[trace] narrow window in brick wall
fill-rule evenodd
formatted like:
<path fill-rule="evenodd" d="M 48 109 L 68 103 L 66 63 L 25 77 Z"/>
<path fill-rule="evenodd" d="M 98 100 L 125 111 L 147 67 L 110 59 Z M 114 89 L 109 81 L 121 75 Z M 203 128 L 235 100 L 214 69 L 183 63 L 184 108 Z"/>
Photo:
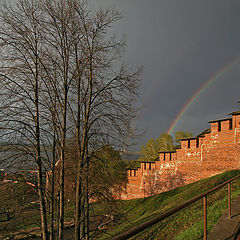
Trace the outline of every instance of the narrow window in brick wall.
<path fill-rule="evenodd" d="M 149 170 L 151 170 L 151 163 L 149 163 Z"/>
<path fill-rule="evenodd" d="M 229 122 L 229 130 L 232 130 L 232 119 L 230 119 Z"/>
<path fill-rule="evenodd" d="M 164 152 L 163 160 L 165 161 L 165 154 Z"/>
<path fill-rule="evenodd" d="M 221 130 L 221 121 L 219 121 L 218 124 L 218 132 L 222 131 Z"/>
<path fill-rule="evenodd" d="M 129 170 L 130 174 L 128 175 L 132 176 L 132 170 Z"/>
<path fill-rule="evenodd" d="M 188 140 L 188 148 L 190 148 L 190 140 Z"/>
<path fill-rule="evenodd" d="M 146 170 L 146 163 L 144 163 L 144 170 Z"/>
<path fill-rule="evenodd" d="M 136 170 L 134 170 L 134 178 L 136 175 Z"/>
<path fill-rule="evenodd" d="M 200 147 L 199 146 L 199 138 L 197 138 L 196 141 L 196 148 Z"/>
<path fill-rule="evenodd" d="M 172 159 L 172 153 L 170 153 L 170 162 Z"/>

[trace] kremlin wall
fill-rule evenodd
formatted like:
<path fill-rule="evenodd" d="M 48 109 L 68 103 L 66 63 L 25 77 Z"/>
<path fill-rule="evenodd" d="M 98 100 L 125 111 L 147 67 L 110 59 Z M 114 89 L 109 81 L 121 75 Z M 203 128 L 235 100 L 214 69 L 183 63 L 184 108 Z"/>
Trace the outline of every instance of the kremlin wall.
<path fill-rule="evenodd" d="M 132 169 L 127 169 L 128 182 L 124 190 L 119 197 L 122 199 L 129 199 L 146 197 L 169 190 L 218 174 L 227 170 L 236 169 L 240 167 L 240 111 L 230 113 L 230 118 L 211 121 L 209 122 L 211 127 L 197 136 L 181 140 L 181 145 L 175 151 L 159 152 L 159 158 L 152 162 L 141 162 L 140 168 Z"/>

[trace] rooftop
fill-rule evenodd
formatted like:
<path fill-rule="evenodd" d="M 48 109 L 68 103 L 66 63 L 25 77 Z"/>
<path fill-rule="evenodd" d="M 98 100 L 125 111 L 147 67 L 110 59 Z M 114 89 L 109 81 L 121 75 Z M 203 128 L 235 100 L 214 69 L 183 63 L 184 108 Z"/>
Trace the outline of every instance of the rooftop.
<path fill-rule="evenodd" d="M 140 163 L 155 163 L 155 161 L 140 161 Z"/>
<path fill-rule="evenodd" d="M 199 138 L 197 137 L 188 137 L 190 138 L 186 138 L 180 139 L 180 141 L 191 140 Z"/>
<path fill-rule="evenodd" d="M 240 115 L 240 111 L 236 111 L 229 114 L 230 115 Z"/>
<path fill-rule="evenodd" d="M 126 170 L 137 170 L 141 167 L 136 167 L 134 168 L 126 168 Z"/>
<path fill-rule="evenodd" d="M 217 120 L 209 121 L 209 123 L 221 122 L 222 121 L 232 120 L 232 118 L 224 118 L 226 119 L 221 119 Z M 239 113 L 240 115 L 240 112 Z"/>
<path fill-rule="evenodd" d="M 205 130 L 198 135 L 197 134 L 198 139 L 200 137 L 204 137 L 206 133 L 207 134 L 211 132 L 211 129 L 207 129 Z"/>
<path fill-rule="evenodd" d="M 160 151 L 157 153 L 175 153 L 177 151 L 173 150 L 171 151 Z"/>

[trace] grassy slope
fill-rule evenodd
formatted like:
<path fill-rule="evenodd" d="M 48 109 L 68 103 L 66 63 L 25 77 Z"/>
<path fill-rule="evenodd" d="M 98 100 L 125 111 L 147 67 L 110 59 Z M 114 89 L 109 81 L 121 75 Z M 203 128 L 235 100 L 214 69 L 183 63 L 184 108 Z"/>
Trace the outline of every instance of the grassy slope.
<path fill-rule="evenodd" d="M 240 170 L 233 170 L 190 184 L 180 188 L 144 199 L 137 199 L 126 201 L 120 201 L 121 208 L 126 214 L 109 230 L 105 234 L 97 239 L 111 239 L 111 236 L 118 234 L 151 218 L 164 212 L 169 209 L 178 205 L 212 188 L 225 181 L 226 181 L 240 173 Z M 173 239 L 180 240 L 182 239 L 187 240 L 202 239 L 203 235 L 203 201 L 199 200 L 190 207 L 185 209 L 144 231 L 131 239 Z M 208 231 L 212 228 L 221 216 L 223 212 L 227 207 L 227 186 L 208 196 Z M 240 180 L 236 180 L 232 185 L 232 199 L 240 194 Z"/>
<path fill-rule="evenodd" d="M 209 189 L 210 189 L 240 173 L 240 171 L 234 170 L 203 180 L 185 186 L 180 188 L 144 199 L 137 199 L 126 201 L 118 201 L 114 211 L 123 215 L 114 225 L 110 226 L 106 233 L 101 235 L 96 231 L 94 239 L 112 239 L 112 236 L 118 234 L 151 218 L 162 213 L 171 208 L 176 206 Z M 37 199 L 35 194 L 31 191 L 29 185 L 9 183 L 0 185 L 0 203 L 1 208 L 8 208 L 12 209 L 14 213 L 10 222 L 0 222 L 0 235 L 9 231 L 12 232 L 38 226 L 39 218 L 38 206 L 30 202 Z M 178 240 L 185 239 L 193 240 L 202 238 L 203 226 L 203 208 L 201 199 L 189 208 L 183 210 L 175 215 L 170 217 L 130 239 L 176 239 Z M 216 193 L 212 194 L 208 197 L 208 231 L 212 228 L 227 207 L 227 186 Z M 240 180 L 236 180 L 232 186 L 232 199 L 240 194 Z M 69 205 L 66 208 L 66 220 L 72 219 L 73 213 L 73 207 Z M 95 209 L 105 214 L 107 210 L 106 205 L 103 207 L 96 204 Z M 108 209 L 114 209 L 110 205 Z"/>
<path fill-rule="evenodd" d="M 35 192 L 32 187 L 25 183 L 21 182 L 16 183 L 12 182 L 7 183 L 0 183 L 0 210 L 5 209 L 10 210 L 10 220 L 6 222 L 6 214 L 0 214 L 0 235 L 8 235 L 9 232 L 15 232 L 33 227 L 37 227 L 40 220 L 38 206 L 36 202 L 38 198 Z"/>

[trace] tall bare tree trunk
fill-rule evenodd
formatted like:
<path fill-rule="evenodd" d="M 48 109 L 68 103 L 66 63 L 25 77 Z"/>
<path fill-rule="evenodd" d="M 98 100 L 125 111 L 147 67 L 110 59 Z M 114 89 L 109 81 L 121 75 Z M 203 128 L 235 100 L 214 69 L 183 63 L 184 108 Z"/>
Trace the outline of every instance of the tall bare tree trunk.
<path fill-rule="evenodd" d="M 76 240 L 80 239 L 80 226 L 81 218 L 80 220 L 81 210 L 81 194 L 82 196 L 81 189 L 81 180 L 79 179 L 80 175 L 79 173 L 77 176 L 77 179 L 76 191 L 75 198 L 75 219 L 74 217 L 75 224 L 74 239 Z"/>
<path fill-rule="evenodd" d="M 84 69 L 81 69 L 80 63 L 83 59 L 79 59 L 78 51 L 79 51 L 78 47 L 78 43 L 75 43 L 75 57 L 77 74 L 76 78 L 77 80 L 77 110 L 76 131 L 77 151 L 77 157 L 78 155 L 77 162 L 78 160 L 77 169 L 76 189 L 75 192 L 75 206 L 74 225 L 75 223 L 74 239 L 76 240 L 80 239 L 80 232 L 82 221 L 81 223 L 82 203 L 82 186 L 83 188 L 82 181 L 82 172 L 83 162 L 81 158 L 82 156 L 81 135 L 81 84 L 82 70 Z"/>
<path fill-rule="evenodd" d="M 42 167 L 39 153 L 37 153 L 36 158 L 36 159 L 38 166 L 37 174 L 38 178 L 38 192 L 40 203 L 40 212 L 41 220 L 42 238 L 43 240 L 47 240 L 48 238 L 47 222 L 46 217 L 46 208 L 44 196 L 43 184 L 42 173 Z"/>
<path fill-rule="evenodd" d="M 40 134 L 39 113 L 39 95 L 38 70 L 38 44 L 36 40 L 35 42 L 35 52 L 36 50 L 35 57 L 35 102 L 35 125 L 36 145 L 36 161 L 38 168 L 38 172 L 37 170 L 38 176 L 38 191 L 40 203 L 40 214 L 41 218 L 42 238 L 43 240 L 47 240 L 48 238 L 47 222 L 46 217 L 46 207 L 44 195 L 43 179 L 42 164 L 41 156 L 40 139 Z"/>
<path fill-rule="evenodd" d="M 79 182 L 83 179 L 81 175 L 83 166 L 84 167 L 87 157 L 87 153 L 86 155 L 87 149 L 88 128 L 88 121 L 91 103 L 92 94 L 92 90 L 91 81 L 89 84 L 90 91 L 89 98 L 88 98 L 86 103 L 84 103 L 86 107 L 84 119 L 84 127 L 81 146 L 81 154 L 79 160 L 78 167 L 77 172 L 78 170 L 77 187 L 76 192 L 76 196 L 75 211 L 76 209 L 75 216 L 75 222 L 76 220 L 75 224 L 75 240 L 79 239 L 79 238 L 76 237 L 80 236 L 80 240 L 85 238 L 86 222 L 85 205 L 86 203 L 86 186 L 84 186 Z M 87 171 L 83 173 L 87 174 Z M 81 193 L 80 190 L 80 186 L 81 186 Z"/>
<path fill-rule="evenodd" d="M 67 84 L 65 79 L 64 90 L 64 99 L 63 120 L 61 146 L 60 161 L 61 161 L 60 180 L 60 184 L 59 207 L 59 227 L 58 234 L 59 240 L 62 240 L 63 238 L 64 218 L 64 186 L 65 166 L 65 151 L 66 131 L 66 126 L 67 106 Z"/>
<path fill-rule="evenodd" d="M 86 214 L 85 212 L 86 218 L 86 227 L 85 225 L 86 231 L 85 229 L 86 235 L 86 240 L 89 240 L 89 220 L 90 222 L 89 217 L 89 177 L 87 173 L 86 175 L 86 192 L 85 201 L 86 201 L 85 205 L 86 211 L 85 210 Z M 86 165 L 87 169 L 86 171 L 88 174 L 89 170 L 89 160 L 91 159 L 87 158 L 87 162 Z"/>
<path fill-rule="evenodd" d="M 55 172 L 56 154 L 56 139 L 55 126 L 53 129 L 53 138 L 52 155 L 52 167 L 51 184 L 50 201 L 50 231 L 49 236 L 50 234 L 50 240 L 54 240 L 54 210 L 55 210 L 54 206 L 54 202 L 55 196 L 54 198 L 55 186 Z"/>
<path fill-rule="evenodd" d="M 85 226 L 86 221 L 85 214 L 85 188 L 82 192 L 81 201 L 82 205 L 81 206 L 80 219 L 81 217 L 80 233 L 80 239 L 85 239 L 85 228 L 86 224 Z"/>

